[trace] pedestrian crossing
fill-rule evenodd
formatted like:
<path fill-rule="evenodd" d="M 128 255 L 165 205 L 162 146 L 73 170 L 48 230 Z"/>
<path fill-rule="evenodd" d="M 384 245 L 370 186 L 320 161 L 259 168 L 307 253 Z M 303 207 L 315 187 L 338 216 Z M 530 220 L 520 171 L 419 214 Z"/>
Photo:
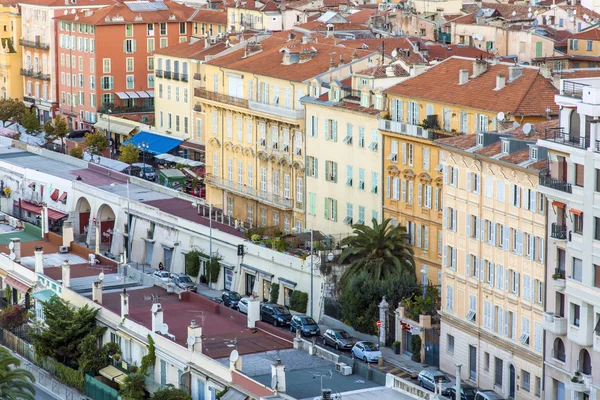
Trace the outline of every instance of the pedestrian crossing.
<path fill-rule="evenodd" d="M 388 373 L 404 379 L 409 380 L 411 379 L 411 374 L 408 372 L 393 365 L 385 363 L 383 366 L 379 366 L 375 363 L 370 365 L 372 366 L 370 367 L 376 369 L 385 373 Z"/>

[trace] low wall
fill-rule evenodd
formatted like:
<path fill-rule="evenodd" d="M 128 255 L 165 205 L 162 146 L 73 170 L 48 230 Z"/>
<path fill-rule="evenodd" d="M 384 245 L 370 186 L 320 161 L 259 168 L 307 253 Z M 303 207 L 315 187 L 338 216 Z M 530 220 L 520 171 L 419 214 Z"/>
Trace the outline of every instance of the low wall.
<path fill-rule="evenodd" d="M 387 374 L 385 382 L 385 387 L 392 388 L 403 394 L 415 399 L 419 399 L 434 400 L 438 398 L 438 397 L 429 391 L 420 387 L 413 383 L 403 379 L 391 374 Z"/>
<path fill-rule="evenodd" d="M 353 337 L 357 338 L 361 340 L 375 342 L 373 343 L 378 343 L 378 337 L 374 335 L 365 334 L 357 331 L 353 328 L 336 319 L 333 318 L 326 315 L 323 315 L 322 319 L 322 323 L 329 328 L 336 329 L 342 329 L 349 333 Z"/>
<path fill-rule="evenodd" d="M 277 328 L 270 324 L 262 321 L 257 321 L 256 326 L 257 328 L 275 336 L 282 338 L 291 342 L 292 344 L 295 337 L 295 335 L 288 331 Z"/>

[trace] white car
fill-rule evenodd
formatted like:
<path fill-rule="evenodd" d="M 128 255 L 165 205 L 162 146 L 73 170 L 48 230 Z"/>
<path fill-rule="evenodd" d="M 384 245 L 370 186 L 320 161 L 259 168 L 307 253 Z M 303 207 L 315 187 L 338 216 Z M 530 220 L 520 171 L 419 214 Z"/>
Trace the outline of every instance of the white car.
<path fill-rule="evenodd" d="M 366 363 L 377 362 L 382 355 L 379 349 L 379 346 L 371 342 L 367 341 L 358 341 L 351 350 L 352 358 L 356 358 L 362 360 Z"/>
<path fill-rule="evenodd" d="M 248 299 L 247 297 L 243 297 L 239 300 L 238 305 L 238 311 L 240 311 L 242 313 L 247 314 L 248 312 Z"/>
<path fill-rule="evenodd" d="M 164 282 L 169 282 L 170 280 L 170 274 L 168 271 L 162 270 L 157 270 L 151 275 L 155 278 L 160 280 Z"/>

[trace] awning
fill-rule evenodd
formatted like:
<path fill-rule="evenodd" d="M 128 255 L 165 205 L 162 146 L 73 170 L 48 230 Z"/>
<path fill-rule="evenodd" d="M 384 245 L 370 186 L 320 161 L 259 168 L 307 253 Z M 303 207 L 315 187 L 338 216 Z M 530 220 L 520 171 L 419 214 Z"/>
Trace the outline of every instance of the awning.
<path fill-rule="evenodd" d="M 59 198 L 58 201 L 64 203 L 66 202 L 67 196 L 67 192 L 63 192 Z"/>
<path fill-rule="evenodd" d="M 221 397 L 221 400 L 246 400 L 248 396 L 230 387 L 226 393 Z"/>
<path fill-rule="evenodd" d="M 203 162 L 187 159 L 182 157 L 176 156 L 169 154 L 160 154 L 155 156 L 155 158 L 174 163 L 179 164 L 181 164 L 190 166 L 195 167 L 203 166 L 204 164 Z"/>
<path fill-rule="evenodd" d="M 124 373 L 113 366 L 107 366 L 99 371 L 99 374 L 104 377 L 112 381 L 116 378 L 122 375 L 124 375 Z"/>
<path fill-rule="evenodd" d="M 572 209 L 568 210 L 571 211 L 569 212 L 575 215 L 581 215 L 582 213 L 582 211 L 570 208 Z"/>
<path fill-rule="evenodd" d="M 126 93 L 129 97 L 129 98 L 133 99 L 137 99 L 141 97 L 136 93 L 138 92 L 126 92 Z"/>
<path fill-rule="evenodd" d="M 59 197 L 60 191 L 58 189 L 54 189 L 54 190 L 50 196 L 50 197 L 53 201 L 57 201 Z"/>
<path fill-rule="evenodd" d="M 116 92 L 115 94 L 121 99 L 129 99 L 129 98 L 126 93 L 122 92 Z"/>
<path fill-rule="evenodd" d="M 21 201 L 21 209 L 28 212 L 36 214 L 41 214 L 42 206 L 38 206 L 26 201 Z"/>
<path fill-rule="evenodd" d="M 140 92 L 136 92 L 140 98 L 150 98 L 154 96 L 149 96 L 151 95 L 144 91 L 138 91 Z"/>
<path fill-rule="evenodd" d="M 48 208 L 48 219 L 52 220 L 57 221 L 64 218 L 68 217 L 68 214 L 63 213 L 59 211 Z"/>
<path fill-rule="evenodd" d="M 137 147 L 142 142 L 148 145 L 147 153 L 156 154 L 167 153 L 181 144 L 182 140 L 161 135 L 144 131 L 140 131 L 139 133 L 122 143 L 125 145 L 131 143 Z"/>
<path fill-rule="evenodd" d="M 248 265 L 243 263 L 240 266 L 246 269 L 251 271 L 256 272 L 266 277 L 269 277 L 271 278 L 275 275 L 270 273 L 259 269 Z"/>
<path fill-rule="evenodd" d="M 56 295 L 53 291 L 49 289 L 44 289 L 46 290 L 39 291 L 32 294 L 32 296 L 34 299 L 44 303 L 48 302 L 50 299 Z"/>
<path fill-rule="evenodd" d="M 115 93 L 120 99 L 125 100 L 130 99 L 149 98 L 153 98 L 154 96 L 154 91 L 133 91 L 129 92 L 117 92 Z"/>
<path fill-rule="evenodd" d="M 191 149 L 197 151 L 201 151 L 199 152 L 205 151 L 205 146 L 201 144 L 194 143 L 187 141 L 183 141 L 185 142 L 181 143 L 180 147 L 183 148 Z"/>
<path fill-rule="evenodd" d="M 13 288 L 18 290 L 19 292 L 26 293 L 32 288 L 26 284 L 21 282 L 14 278 L 10 276 L 9 276 L 7 277 L 6 278 L 5 283 Z"/>
<path fill-rule="evenodd" d="M 565 204 L 558 201 L 553 201 L 552 204 L 552 206 L 560 208 L 564 208 L 565 206 Z"/>
<path fill-rule="evenodd" d="M 278 278 L 281 283 L 289 286 L 296 287 L 297 285 L 297 283 L 283 278 Z"/>
<path fill-rule="evenodd" d="M 120 122 L 114 120 L 114 117 L 109 123 L 108 119 L 102 118 L 93 126 L 97 129 L 101 129 L 109 131 L 115 133 L 123 135 L 129 135 L 138 128 L 137 127 L 120 123 Z M 110 124 L 110 129 L 108 128 Z"/>

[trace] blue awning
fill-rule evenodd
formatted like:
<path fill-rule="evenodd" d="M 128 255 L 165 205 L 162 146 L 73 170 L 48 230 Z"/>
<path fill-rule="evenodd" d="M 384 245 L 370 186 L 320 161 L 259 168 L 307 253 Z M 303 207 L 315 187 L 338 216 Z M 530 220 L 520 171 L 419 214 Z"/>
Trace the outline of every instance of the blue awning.
<path fill-rule="evenodd" d="M 53 291 L 49 289 L 44 289 L 46 290 L 39 291 L 32 294 L 32 297 L 37 300 L 43 303 L 45 303 L 49 301 L 51 297 L 52 297 L 56 295 Z"/>
<path fill-rule="evenodd" d="M 140 131 L 139 133 L 124 142 L 125 145 L 131 143 L 137 147 L 139 144 L 143 143 L 148 146 L 146 153 L 159 154 L 167 153 L 182 143 L 182 140 L 144 131 Z"/>

